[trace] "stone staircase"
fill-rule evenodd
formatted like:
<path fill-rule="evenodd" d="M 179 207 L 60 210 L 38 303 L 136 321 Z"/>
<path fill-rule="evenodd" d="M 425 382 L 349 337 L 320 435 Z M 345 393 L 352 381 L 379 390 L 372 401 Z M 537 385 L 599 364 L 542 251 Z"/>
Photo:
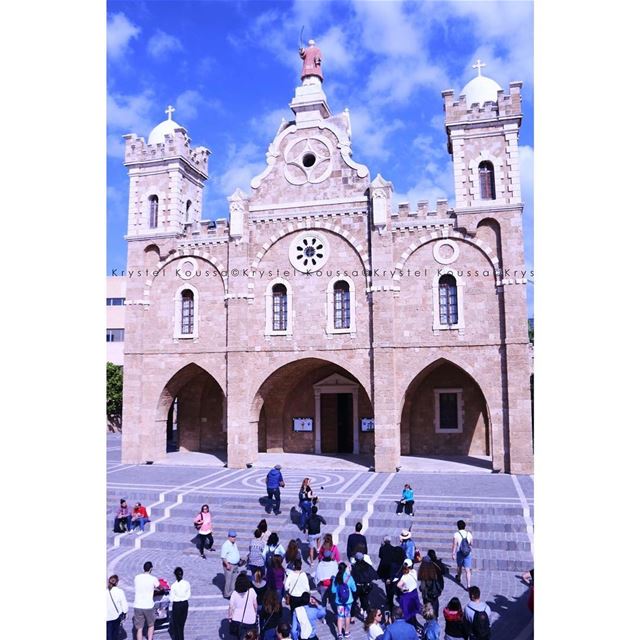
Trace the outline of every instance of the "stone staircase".
<path fill-rule="evenodd" d="M 492 571 L 525 572 L 533 566 L 531 548 L 521 507 L 514 504 L 498 505 L 494 504 L 442 502 L 417 503 L 415 517 L 395 514 L 396 503 L 391 500 L 379 500 L 367 519 L 368 499 L 354 499 L 351 504 L 351 512 L 345 516 L 345 497 L 333 499 L 324 495 L 319 512 L 327 522 L 323 532 L 338 532 L 338 546 L 343 556 L 346 550 L 346 538 L 359 520 L 367 523 L 366 534 L 372 559 L 377 566 L 379 546 L 385 535 L 390 535 L 394 544 L 398 543 L 399 532 L 404 528 L 410 528 L 417 548 L 425 555 L 428 549 L 432 549 L 451 567 L 451 543 L 456 521 L 463 518 L 474 535 L 474 565 L 476 569 Z M 196 490 L 180 493 L 174 490 L 163 492 L 147 490 L 125 492 L 110 488 L 107 493 L 107 543 L 110 548 L 128 549 L 137 546 L 143 549 L 197 554 L 195 543 L 197 533 L 192 523 L 202 504 L 209 504 L 213 517 L 214 555 L 218 555 L 229 529 L 236 530 L 241 556 L 245 557 L 259 519 L 266 518 L 270 529 L 277 532 L 284 547 L 291 538 L 305 540 L 297 525 L 299 512 L 291 506 L 289 496 L 283 498 L 281 515 L 267 514 L 255 495 L 215 496 Z M 152 522 L 141 536 L 134 534 L 113 534 L 112 529 L 114 514 L 119 498 L 127 496 L 130 507 L 139 499 L 149 510 Z"/>

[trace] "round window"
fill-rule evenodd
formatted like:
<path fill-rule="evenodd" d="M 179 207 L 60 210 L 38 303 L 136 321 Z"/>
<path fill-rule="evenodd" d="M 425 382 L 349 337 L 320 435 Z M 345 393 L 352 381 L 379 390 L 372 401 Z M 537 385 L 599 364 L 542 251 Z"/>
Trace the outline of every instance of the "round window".
<path fill-rule="evenodd" d="M 302 159 L 302 163 L 305 167 L 309 168 L 313 166 L 315 164 L 316 160 L 316 156 L 312 153 L 308 153 L 304 155 Z"/>
<path fill-rule="evenodd" d="M 289 259 L 292 265 L 299 271 L 307 273 L 316 271 L 321 268 L 326 264 L 329 254 L 329 247 L 325 237 L 321 234 L 314 232 L 306 232 L 296 236 L 290 245 L 289 254 Z"/>

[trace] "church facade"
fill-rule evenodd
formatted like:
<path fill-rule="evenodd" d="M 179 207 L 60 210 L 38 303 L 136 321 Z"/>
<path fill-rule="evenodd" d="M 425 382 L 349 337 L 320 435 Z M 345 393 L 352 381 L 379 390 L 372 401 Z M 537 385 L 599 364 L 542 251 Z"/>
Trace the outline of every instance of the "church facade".
<path fill-rule="evenodd" d="M 281 125 L 268 149 L 265 170 L 253 178 L 249 195 L 238 190 L 229 197 L 229 218 L 206 220 L 202 207 L 210 150 L 191 146 L 187 131 L 169 116 L 145 138 L 127 134 L 124 166 L 129 170 L 128 265 L 124 362 L 123 463 L 161 461 L 169 450 L 226 452 L 229 467 L 240 468 L 255 462 L 259 452 L 349 453 L 369 455 L 376 471 L 395 471 L 404 455 L 480 456 L 490 458 L 493 469 L 513 473 L 532 473 L 532 433 L 522 215 L 517 135 L 522 117 L 520 83 L 512 81 L 507 92 L 479 71 L 458 96 L 444 90 L 445 130 L 455 181 L 455 204 L 419 202 L 415 211 L 407 205 L 392 206 L 393 183 L 352 158 L 349 111 L 332 114 L 323 90 L 319 50 L 313 42 L 300 52 L 303 62 L 302 82 L 290 104 L 294 117 Z"/>

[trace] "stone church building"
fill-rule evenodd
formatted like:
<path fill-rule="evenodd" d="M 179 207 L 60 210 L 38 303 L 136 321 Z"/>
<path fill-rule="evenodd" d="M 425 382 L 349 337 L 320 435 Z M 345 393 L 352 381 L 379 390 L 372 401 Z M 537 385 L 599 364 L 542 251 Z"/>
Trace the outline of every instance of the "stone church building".
<path fill-rule="evenodd" d="M 259 451 L 368 455 L 376 471 L 395 471 L 403 455 L 488 456 L 495 471 L 532 473 L 532 438 L 526 298 L 518 141 L 521 118 L 521 82 L 510 82 L 508 93 L 478 70 L 459 96 L 443 91 L 446 136 L 455 181 L 455 204 L 419 202 L 414 212 L 406 205 L 392 206 L 393 183 L 352 158 L 349 110 L 334 115 L 323 92 L 319 50 L 312 41 L 299 52 L 303 60 L 302 82 L 290 103 L 294 119 L 282 123 L 268 149 L 264 170 L 252 179 L 250 194 L 237 190 L 229 198 L 229 217 L 208 221 L 202 205 L 210 151 L 204 147 L 192 148 L 186 129 L 173 120 L 172 113 L 145 138 L 127 134 L 124 166 L 129 170 L 128 267 L 125 316 L 123 463 L 161 461 L 169 450 L 226 453 L 229 468 L 240 468 L 256 461 Z M 503 268 L 519 269 L 523 277 L 504 277 Z"/>

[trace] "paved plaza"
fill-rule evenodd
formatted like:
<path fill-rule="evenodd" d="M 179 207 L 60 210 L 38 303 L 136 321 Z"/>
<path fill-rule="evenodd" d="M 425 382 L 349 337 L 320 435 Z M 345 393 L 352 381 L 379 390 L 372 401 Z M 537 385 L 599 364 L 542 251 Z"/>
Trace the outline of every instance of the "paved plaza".
<path fill-rule="evenodd" d="M 203 457 L 173 456 L 169 464 L 129 465 L 120 463 L 120 434 L 109 434 L 107 438 L 107 574 L 117 573 L 131 608 L 133 600 L 133 579 L 147 559 L 153 561 L 155 575 L 173 583 L 173 569 L 180 565 L 193 590 L 185 632 L 188 640 L 203 640 L 217 637 L 230 638 L 226 621 L 228 604 L 222 595 L 223 576 L 219 550 L 229 528 L 237 529 L 237 543 L 244 558 L 257 521 L 266 516 L 270 530 L 278 532 L 284 547 L 291 538 L 306 542 L 298 526 L 298 491 L 303 477 L 309 476 L 315 493 L 320 496 L 319 512 L 328 523 L 322 532 L 332 532 L 342 555 L 346 554 L 346 537 L 361 520 L 375 568 L 378 563 L 377 549 L 387 533 L 396 545 L 401 528 L 410 528 L 417 547 L 425 554 L 431 547 L 452 571 L 440 600 L 441 610 L 454 594 L 466 605 L 468 594 L 452 579 L 456 569 L 449 553 L 457 519 L 464 519 L 474 536 L 474 572 L 472 582 L 480 587 L 483 597 L 494 613 L 493 640 L 526 640 L 533 637 L 531 615 L 526 606 L 527 588 L 519 576 L 533 566 L 532 553 L 533 519 L 533 477 L 487 473 L 486 468 L 466 468 L 464 473 L 450 473 L 447 461 L 424 461 L 427 471 L 403 470 L 397 473 L 375 473 L 354 464 L 341 469 L 332 468 L 319 457 L 306 466 L 288 468 L 285 455 L 282 470 L 287 485 L 282 491 L 282 514 L 265 514 L 265 470 L 262 466 L 232 471 L 219 464 L 203 465 Z M 138 500 L 147 506 L 153 521 L 144 534 L 112 534 L 113 518 L 119 498 L 127 498 L 130 507 Z M 197 553 L 192 522 L 202 503 L 209 503 L 213 516 L 215 548 L 204 561 Z M 410 482 L 415 490 L 415 518 L 395 515 L 395 507 L 405 482 Z M 336 638 L 334 615 L 328 612 L 326 625 L 318 625 L 319 640 Z M 385 597 L 379 581 L 371 597 L 372 605 L 381 605 Z M 361 621 L 351 627 L 354 640 L 366 638 Z M 125 624 L 126 638 L 132 638 L 132 610 Z M 165 625 L 157 629 L 155 638 L 170 638 Z M 304 569 L 312 576 L 315 570 L 305 564 Z"/>

